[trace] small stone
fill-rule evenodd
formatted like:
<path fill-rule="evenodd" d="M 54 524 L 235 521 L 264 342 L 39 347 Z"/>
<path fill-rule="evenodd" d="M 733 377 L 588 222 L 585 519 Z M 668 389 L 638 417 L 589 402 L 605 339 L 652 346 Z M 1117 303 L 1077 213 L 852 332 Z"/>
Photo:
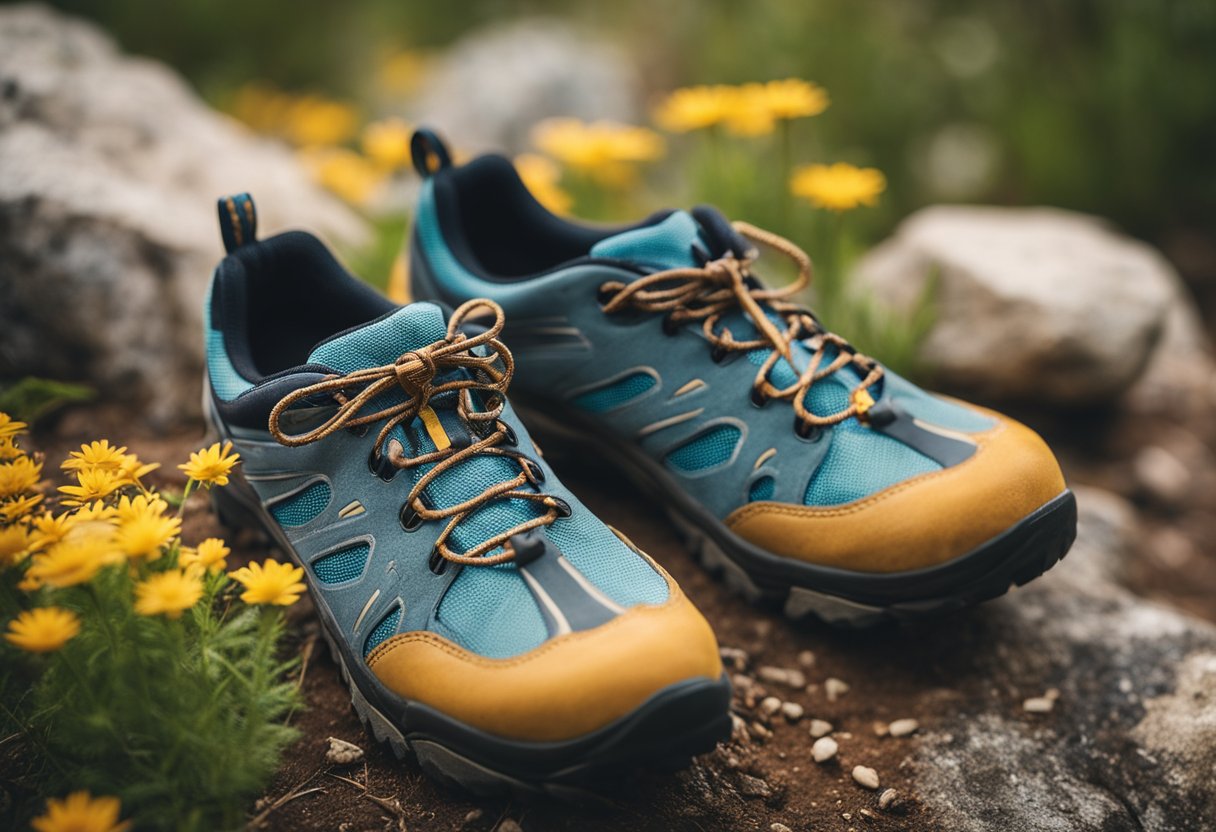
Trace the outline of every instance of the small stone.
<path fill-rule="evenodd" d="M 906 718 L 893 721 L 888 727 L 889 734 L 893 737 L 904 737 L 915 733 L 919 727 L 918 721 L 914 719 Z"/>
<path fill-rule="evenodd" d="M 503 818 L 494 829 L 494 832 L 523 832 L 522 828 L 518 822 L 509 818 Z"/>
<path fill-rule="evenodd" d="M 889 733 L 889 727 L 887 723 L 876 721 L 872 723 L 872 728 L 875 735 L 879 737 L 886 737 Z"/>
<path fill-rule="evenodd" d="M 362 748 L 354 744 L 335 737 L 328 737 L 329 747 L 326 753 L 326 760 L 332 764 L 345 765 L 360 761 L 365 756 Z"/>
<path fill-rule="evenodd" d="M 796 722 L 804 716 L 805 711 L 802 705 L 792 702 L 784 702 L 781 706 L 781 711 L 784 717 L 790 722 Z"/>
<path fill-rule="evenodd" d="M 834 677 L 830 677 L 824 683 L 825 692 L 829 702 L 835 702 L 839 697 L 849 693 L 850 687 L 846 682 Z"/>
<path fill-rule="evenodd" d="M 782 709 L 782 702 L 778 697 L 770 696 L 762 700 L 759 705 L 759 712 L 766 717 L 771 717 Z"/>
<path fill-rule="evenodd" d="M 895 801 L 898 797 L 898 791 L 892 788 L 888 788 L 882 792 L 879 798 L 878 803 L 880 810 L 886 811 Z"/>
<path fill-rule="evenodd" d="M 803 668 L 810 668 L 814 666 L 816 662 L 816 657 L 815 653 L 809 650 L 803 650 L 798 654 L 797 659 L 798 664 Z"/>
<path fill-rule="evenodd" d="M 768 666 L 761 666 L 757 672 L 758 679 L 773 684 L 779 684 L 795 688 L 802 688 L 807 684 L 804 673 L 797 669 Z"/>
<path fill-rule="evenodd" d="M 719 651 L 722 662 L 736 672 L 745 670 L 750 660 L 750 656 L 746 651 L 739 648 L 727 647 L 720 647 Z"/>
<path fill-rule="evenodd" d="M 1178 505 L 1186 499 L 1191 490 L 1192 476 L 1189 468 L 1173 453 L 1159 446 L 1149 446 L 1139 451 L 1134 460 L 1133 465 L 1136 478 L 1141 487 L 1157 500 L 1167 505 Z"/>
<path fill-rule="evenodd" d="M 825 736 L 816 740 L 812 747 L 811 754 L 815 762 L 819 763 L 823 763 L 833 758 L 836 754 L 838 750 L 838 745 L 836 741 L 830 737 Z"/>
<path fill-rule="evenodd" d="M 484 811 L 481 809 L 473 809 L 466 814 L 464 818 L 463 825 L 468 826 L 480 823 L 484 817 Z"/>
<path fill-rule="evenodd" d="M 831 723 L 821 719 L 813 719 L 810 724 L 809 729 L 810 735 L 815 738 L 821 738 L 832 732 L 833 728 Z"/>
<path fill-rule="evenodd" d="M 1055 700 L 1045 696 L 1042 697 L 1034 697 L 1024 700 L 1023 705 L 1024 711 L 1031 713 L 1049 713 L 1054 709 Z"/>
<path fill-rule="evenodd" d="M 755 738 L 761 740 L 769 740 L 773 735 L 772 731 L 768 729 L 765 725 L 758 721 L 753 721 L 748 727 L 750 734 Z"/>
<path fill-rule="evenodd" d="M 771 788 L 765 780 L 741 773 L 739 775 L 739 792 L 745 796 L 766 798 L 771 796 L 772 792 Z"/>
<path fill-rule="evenodd" d="M 732 726 L 731 737 L 733 741 L 741 743 L 747 743 L 750 739 L 747 723 L 740 717 L 733 712 L 730 714 Z"/>
<path fill-rule="evenodd" d="M 792 832 L 792 830 L 786 825 L 779 822 L 774 822 L 769 826 L 770 832 Z"/>
<path fill-rule="evenodd" d="M 868 819 L 872 819 L 878 817 L 868 809 L 862 808 L 858 814 L 862 817 Z"/>
<path fill-rule="evenodd" d="M 1049 699 L 1053 701 L 1057 700 L 1060 696 L 1060 691 L 1056 688 L 1053 687 L 1046 690 L 1044 694 L 1045 698 Z"/>
<path fill-rule="evenodd" d="M 859 765 L 853 768 L 852 773 L 853 779 L 860 785 L 868 789 L 875 790 L 879 787 L 880 783 L 878 774 L 875 769 Z"/>

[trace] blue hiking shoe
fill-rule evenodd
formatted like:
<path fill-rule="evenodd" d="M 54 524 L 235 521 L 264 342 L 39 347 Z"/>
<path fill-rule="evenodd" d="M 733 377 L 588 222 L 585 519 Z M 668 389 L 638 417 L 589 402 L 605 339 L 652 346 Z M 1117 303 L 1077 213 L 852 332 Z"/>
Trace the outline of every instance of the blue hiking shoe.
<path fill-rule="evenodd" d="M 456 304 L 477 296 L 495 299 L 507 313 L 506 339 L 520 368 L 514 398 L 530 424 L 585 439 L 660 501 L 693 553 L 751 598 L 777 601 L 792 618 L 812 614 L 834 623 L 861 625 L 954 609 L 999 595 L 1043 573 L 1066 553 L 1075 535 L 1076 506 L 1051 451 L 1033 431 L 995 412 L 928 393 L 856 351 L 790 298 L 810 280 L 810 262 L 791 242 L 743 223 L 730 224 L 714 208 L 661 212 L 630 227 L 610 228 L 574 224 L 555 217 L 532 198 L 507 159 L 487 155 L 455 168 L 435 134 L 421 130 L 414 139 L 415 165 L 424 176 L 411 243 L 410 279 L 413 296 Z M 767 289 L 752 269 L 760 247 L 791 257 L 802 273 L 794 286 Z"/>
<path fill-rule="evenodd" d="M 514 362 L 499 339 L 503 313 L 493 302 L 473 301 L 450 313 L 432 302 L 397 307 L 346 272 L 317 238 L 295 231 L 257 242 L 252 200 L 243 194 L 219 202 L 227 254 L 215 271 L 206 305 L 206 412 L 216 432 L 241 453 L 243 477 L 213 494 L 224 521 L 260 526 L 305 570 L 312 599 L 359 716 L 400 755 L 411 752 L 428 774 L 479 793 L 586 790 L 643 764 L 676 766 L 728 736 L 730 692 L 710 627 L 667 574 L 619 533 L 600 522 L 556 479 L 505 398 Z"/>

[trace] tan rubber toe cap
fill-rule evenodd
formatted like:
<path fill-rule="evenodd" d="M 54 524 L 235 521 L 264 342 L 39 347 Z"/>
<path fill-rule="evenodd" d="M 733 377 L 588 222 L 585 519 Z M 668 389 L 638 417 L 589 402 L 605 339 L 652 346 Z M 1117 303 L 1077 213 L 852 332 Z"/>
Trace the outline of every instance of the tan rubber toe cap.
<path fill-rule="evenodd" d="M 990 411 L 973 408 L 997 420 L 997 426 L 971 437 L 979 446 L 974 456 L 958 465 L 911 479 L 852 503 L 828 507 L 798 506 L 760 501 L 739 508 L 725 519 L 729 528 L 744 539 L 775 554 L 809 563 L 866 572 L 887 573 L 934 566 L 965 554 L 1003 532 L 1063 492 L 1066 484 L 1054 455 L 1038 435 L 1020 423 Z"/>
<path fill-rule="evenodd" d="M 658 691 L 677 682 L 697 678 L 717 679 L 723 673 L 716 640 L 707 622 L 667 575 L 670 597 L 663 605 L 634 607 L 600 627 L 553 638 L 532 651 L 509 659 L 491 659 L 476 655 L 429 631 L 406 633 L 391 638 L 371 652 L 367 663 L 382 683 L 402 697 L 428 705 L 467 724 L 505 738 L 527 741 L 562 741 L 590 733 L 631 712 Z"/>

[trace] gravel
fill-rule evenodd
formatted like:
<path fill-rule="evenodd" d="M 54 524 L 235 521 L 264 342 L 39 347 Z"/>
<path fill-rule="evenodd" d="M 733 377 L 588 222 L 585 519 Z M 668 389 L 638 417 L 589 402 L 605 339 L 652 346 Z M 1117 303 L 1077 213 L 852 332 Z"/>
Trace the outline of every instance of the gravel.
<path fill-rule="evenodd" d="M 894 788 L 888 788 L 882 792 L 879 798 L 878 803 L 880 810 L 886 811 L 897 800 L 899 793 Z"/>
<path fill-rule="evenodd" d="M 760 680 L 773 684 L 779 684 L 794 688 L 803 688 L 807 684 L 805 674 L 800 670 L 792 668 L 786 668 L 770 666 L 761 666 L 757 672 L 757 676 Z"/>
<path fill-rule="evenodd" d="M 830 677 L 824 683 L 824 687 L 827 698 L 829 702 L 835 702 L 839 697 L 849 693 L 850 687 L 846 682 L 834 677 Z"/>
<path fill-rule="evenodd" d="M 810 735 L 815 738 L 821 738 L 832 732 L 833 726 L 831 723 L 821 719 L 813 719 L 810 724 L 809 729 Z"/>
<path fill-rule="evenodd" d="M 880 783 L 878 774 L 875 769 L 859 765 L 853 768 L 852 772 L 852 776 L 855 782 L 867 789 L 875 790 L 879 788 Z"/>
<path fill-rule="evenodd" d="M 327 738 L 329 743 L 329 747 L 326 752 L 326 761 L 338 765 L 345 765 L 357 762 L 364 758 L 364 750 L 359 746 L 344 740 L 332 736 Z"/>
<path fill-rule="evenodd" d="M 838 749 L 838 745 L 836 741 L 830 737 L 825 736 L 818 739 L 813 745 L 811 751 L 812 757 L 816 763 L 823 763 L 833 758 L 837 753 Z"/>
<path fill-rule="evenodd" d="M 914 719 L 907 718 L 892 721 L 888 727 L 888 732 L 891 737 L 903 737 L 911 735 L 917 731 L 919 727 L 918 721 Z"/>
<path fill-rule="evenodd" d="M 781 704 L 781 712 L 786 719 L 790 722 L 796 722 L 804 716 L 805 710 L 802 705 L 792 702 L 785 702 Z"/>

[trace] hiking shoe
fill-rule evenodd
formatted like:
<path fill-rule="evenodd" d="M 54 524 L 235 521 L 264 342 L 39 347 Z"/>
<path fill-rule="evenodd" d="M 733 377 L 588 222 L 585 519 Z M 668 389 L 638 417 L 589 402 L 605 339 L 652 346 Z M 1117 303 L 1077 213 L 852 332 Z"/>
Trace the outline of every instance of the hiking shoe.
<path fill-rule="evenodd" d="M 728 735 L 730 690 L 710 627 L 667 574 L 619 533 L 600 522 L 553 474 L 504 397 L 513 372 L 512 356 L 499 340 L 503 313 L 493 302 L 473 301 L 450 313 L 432 302 L 398 307 L 347 273 L 316 237 L 295 231 L 257 242 L 252 200 L 243 195 L 219 201 L 227 254 L 215 271 L 205 308 L 207 414 L 220 438 L 231 441 L 243 460 L 241 479 L 213 492 L 223 519 L 262 527 L 305 570 L 311 596 L 360 718 L 400 756 L 411 751 L 429 774 L 481 794 L 517 791 L 560 793 L 587 788 L 644 763 L 674 767 Z"/>
<path fill-rule="evenodd" d="M 750 597 L 780 602 L 791 617 L 813 614 L 833 623 L 867 624 L 952 609 L 994 597 L 1041 574 L 1064 555 L 1075 536 L 1076 503 L 1047 444 L 1025 426 L 992 411 L 926 392 L 851 347 L 791 300 L 811 277 L 808 257 L 789 241 L 743 223 L 730 223 L 712 208 L 660 212 L 632 226 L 616 228 L 575 224 L 553 216 L 531 196 L 507 159 L 490 155 L 456 168 L 435 134 L 422 130 L 414 137 L 415 165 L 424 176 L 411 242 L 410 283 L 415 297 L 457 303 L 476 296 L 495 299 L 507 313 L 506 335 L 519 367 L 514 400 L 532 426 L 580 437 L 659 499 L 692 552 Z M 781 289 L 768 289 L 753 270 L 758 248 L 789 257 L 801 272 L 797 282 Z"/>

